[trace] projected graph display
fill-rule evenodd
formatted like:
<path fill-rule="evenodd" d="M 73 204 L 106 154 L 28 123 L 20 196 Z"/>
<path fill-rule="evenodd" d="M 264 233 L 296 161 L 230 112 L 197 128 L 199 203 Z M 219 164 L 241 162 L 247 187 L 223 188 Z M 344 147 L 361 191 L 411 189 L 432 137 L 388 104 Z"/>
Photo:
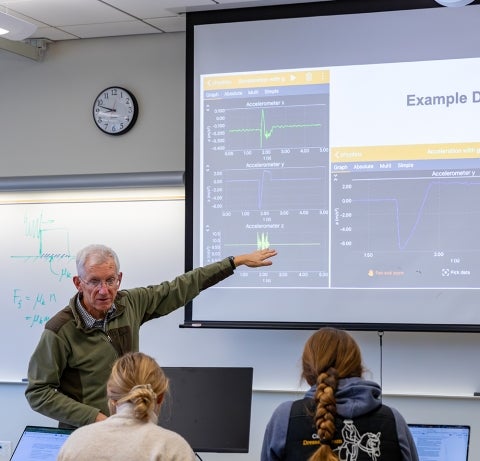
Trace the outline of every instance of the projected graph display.
<path fill-rule="evenodd" d="M 469 30 L 475 30 L 473 17 L 480 12 L 480 5 L 454 9 L 418 7 L 410 0 L 378 9 L 321 2 L 303 8 L 238 12 L 208 18 L 202 14 L 191 14 L 187 29 L 189 48 L 186 97 L 185 250 L 186 270 L 264 247 L 278 250 L 270 265 L 253 268 L 240 265 L 233 274 L 185 305 L 185 327 L 276 329 L 315 329 L 325 325 L 339 326 L 348 330 L 395 331 L 479 332 L 480 256 L 480 136 L 480 60 L 475 42 L 451 29 L 452 15 Z"/>
<path fill-rule="evenodd" d="M 232 87 L 205 91 L 203 105 L 203 196 L 202 229 L 203 235 L 204 263 L 212 262 L 226 255 L 242 253 L 269 246 L 281 249 L 288 264 L 277 263 L 274 270 L 243 274 L 227 282 L 241 286 L 258 286 L 259 282 L 269 286 L 282 286 L 286 284 L 293 286 L 328 286 L 329 192 L 329 98 L 327 72 L 316 72 L 275 73 L 242 86 L 242 75 L 236 78 Z M 215 87 L 215 81 L 206 79 L 205 88 Z"/>
<path fill-rule="evenodd" d="M 205 79 L 204 86 L 202 133 L 201 223 L 203 263 L 213 262 L 231 254 L 240 254 L 264 247 L 276 248 L 281 255 L 269 270 L 240 272 L 242 276 L 229 279 L 224 285 L 243 287 L 268 286 L 326 288 L 465 288 L 473 286 L 473 274 L 480 270 L 477 262 L 480 252 L 476 228 L 480 218 L 480 203 L 476 199 L 480 191 L 480 179 L 476 172 L 480 165 L 478 145 L 461 143 L 448 147 L 425 145 L 330 147 L 331 118 L 329 73 L 319 70 L 315 72 L 283 72 L 261 75 Z M 213 89 L 218 81 L 226 88 Z"/>
<path fill-rule="evenodd" d="M 229 150 L 238 150 L 271 148 L 275 149 L 296 148 L 300 146 L 313 146 L 318 143 L 319 137 L 328 137 L 328 126 L 323 119 L 322 123 L 314 121 L 319 119 L 319 111 L 325 108 L 325 103 L 312 104 L 308 95 L 298 95 L 282 101 L 282 106 L 275 106 L 260 109 L 239 107 L 234 103 L 231 108 L 225 109 L 226 121 L 228 116 L 228 127 L 225 133 L 225 144 Z M 210 138 L 212 142 L 216 138 L 214 132 Z"/>
<path fill-rule="evenodd" d="M 328 181 L 328 173 L 327 166 L 311 166 L 285 167 L 279 169 L 229 169 L 223 171 L 223 203 L 226 209 L 233 211 L 252 210 L 301 210 L 305 209 L 314 210 L 324 210 L 328 208 L 328 197 L 325 186 Z"/>
<path fill-rule="evenodd" d="M 354 164 L 350 164 L 347 171 L 332 174 L 332 208 L 335 216 L 332 222 L 332 250 L 331 285 L 337 287 L 407 287 L 411 288 L 472 287 L 472 274 L 477 273 L 480 248 L 476 223 L 480 218 L 480 204 L 476 198 L 480 191 L 480 178 L 475 176 L 479 163 L 477 159 L 466 159 L 462 162 L 447 159 L 434 161 L 421 160 L 412 162 L 362 162 L 363 169 L 354 170 Z"/>

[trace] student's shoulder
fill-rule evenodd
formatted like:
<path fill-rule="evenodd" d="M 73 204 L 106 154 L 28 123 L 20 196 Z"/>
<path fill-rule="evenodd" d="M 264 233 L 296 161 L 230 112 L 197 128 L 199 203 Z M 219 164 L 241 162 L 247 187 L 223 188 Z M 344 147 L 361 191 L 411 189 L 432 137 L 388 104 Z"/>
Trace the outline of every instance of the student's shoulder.
<path fill-rule="evenodd" d="M 150 437 L 154 440 L 156 444 L 160 444 L 167 450 L 180 450 L 189 453 L 193 451 L 190 445 L 187 441 L 182 435 L 178 433 L 160 426 L 152 424 L 156 427 L 149 427 L 149 433 Z"/>
<path fill-rule="evenodd" d="M 285 401 L 281 403 L 275 408 L 274 413 L 274 414 L 279 415 L 290 414 L 294 401 L 289 400 L 291 401 Z"/>
<path fill-rule="evenodd" d="M 284 401 L 276 407 L 271 415 L 268 425 L 271 426 L 283 425 L 287 423 L 290 416 L 291 409 L 294 402 L 292 401 Z"/>

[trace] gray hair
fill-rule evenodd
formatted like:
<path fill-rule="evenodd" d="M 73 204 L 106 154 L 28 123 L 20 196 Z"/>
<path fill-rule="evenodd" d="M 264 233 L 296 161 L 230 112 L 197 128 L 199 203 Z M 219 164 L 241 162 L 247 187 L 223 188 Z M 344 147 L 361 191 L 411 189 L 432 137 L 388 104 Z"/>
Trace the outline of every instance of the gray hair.
<path fill-rule="evenodd" d="M 87 259 L 92 259 L 95 263 L 99 264 L 107 261 L 113 258 L 116 269 L 117 274 L 120 270 L 120 266 L 119 259 L 117 255 L 114 250 L 109 247 L 105 245 L 99 244 L 92 244 L 85 247 L 78 252 L 76 258 L 76 265 L 78 274 L 83 277 L 85 273 L 85 265 Z"/>

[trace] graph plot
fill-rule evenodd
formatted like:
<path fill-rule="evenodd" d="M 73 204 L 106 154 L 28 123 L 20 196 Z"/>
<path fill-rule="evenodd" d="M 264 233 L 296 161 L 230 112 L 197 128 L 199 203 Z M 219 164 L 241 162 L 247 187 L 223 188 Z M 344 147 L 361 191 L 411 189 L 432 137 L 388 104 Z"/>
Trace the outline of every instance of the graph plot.
<path fill-rule="evenodd" d="M 326 209 L 328 205 L 328 173 L 326 167 L 322 166 L 314 167 L 295 167 L 276 169 L 240 169 L 226 170 L 223 175 L 224 187 L 224 209 L 235 210 L 277 210 Z"/>
<path fill-rule="evenodd" d="M 327 94 L 312 94 L 306 95 L 298 94 L 279 97 L 258 98 L 253 101 L 249 98 L 212 100 L 205 104 L 204 117 L 204 148 L 206 159 L 210 159 L 210 152 L 236 152 L 283 149 L 293 149 L 309 147 L 328 147 L 329 131 L 329 110 Z"/>
<path fill-rule="evenodd" d="M 229 279 L 225 284 L 235 286 L 326 286 L 328 279 L 329 198 L 329 102 L 328 85 L 300 85 L 296 87 L 286 85 L 277 87 L 228 90 L 228 96 L 211 98 L 204 102 L 202 135 L 203 157 L 202 220 L 203 260 L 207 263 L 231 254 L 240 254 L 267 247 L 277 248 L 282 256 L 276 257 L 274 266 L 255 272 L 241 272 L 241 276 Z"/>
<path fill-rule="evenodd" d="M 338 284 L 352 283 L 352 279 L 360 280 L 359 273 L 363 274 L 365 287 L 376 283 L 412 287 L 468 286 L 471 282 L 469 275 L 480 269 L 477 261 L 480 251 L 477 228 L 480 221 L 480 204 L 476 198 L 480 190 L 480 180 L 473 177 L 460 179 L 454 178 L 432 179 L 432 171 L 424 171 L 414 175 L 396 174 L 359 175 L 347 182 L 353 187 L 346 193 L 334 195 L 333 203 L 338 206 L 339 213 L 344 216 L 339 225 L 332 225 L 332 260 L 343 262 L 335 267 L 335 279 Z M 395 273 L 396 277 L 375 277 L 376 273 L 385 274 Z"/>
<path fill-rule="evenodd" d="M 310 104 L 264 109 L 231 109 L 227 111 L 229 125 L 226 135 L 226 142 L 229 149 L 240 150 L 254 148 L 285 148 L 303 146 L 317 146 L 326 136 L 327 123 L 324 119 L 325 104 L 314 105 Z"/>
<path fill-rule="evenodd" d="M 248 271 L 238 279 L 233 279 L 229 284 L 235 285 L 254 286 L 258 283 L 258 278 L 269 277 L 268 286 L 321 286 L 326 287 L 328 283 L 328 236 L 326 225 L 319 229 L 313 224 L 317 219 L 313 216 L 302 218 L 295 216 L 280 221 L 273 215 L 272 226 L 266 226 L 268 230 L 257 231 L 255 224 L 249 229 L 248 220 L 243 221 L 243 226 L 237 221 L 232 232 L 228 232 L 222 240 L 222 250 L 234 254 L 261 249 L 266 247 L 275 248 L 279 253 L 275 259 L 275 265 L 253 273 Z M 237 232 L 242 228 L 244 232 Z"/>

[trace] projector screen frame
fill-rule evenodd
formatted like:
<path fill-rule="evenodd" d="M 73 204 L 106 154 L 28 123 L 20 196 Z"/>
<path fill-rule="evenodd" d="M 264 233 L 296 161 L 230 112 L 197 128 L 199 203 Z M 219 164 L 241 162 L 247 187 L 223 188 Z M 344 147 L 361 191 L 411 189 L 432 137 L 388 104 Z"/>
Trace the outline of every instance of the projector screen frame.
<path fill-rule="evenodd" d="M 194 267 L 194 197 L 195 192 L 194 177 L 194 158 L 195 144 L 194 127 L 195 119 L 194 70 L 195 66 L 194 57 L 194 28 L 199 25 L 278 19 L 381 12 L 430 8 L 445 8 L 432 0 L 410 1 L 393 1 L 389 2 L 373 1 L 364 3 L 353 0 L 330 1 L 289 5 L 217 10 L 187 13 L 186 55 L 186 162 L 185 185 L 186 190 L 185 243 L 185 267 L 187 271 Z M 326 325 L 349 330 L 366 331 L 418 331 L 441 332 L 480 332 L 480 324 L 459 323 L 455 324 L 428 322 L 413 323 L 407 322 L 340 322 L 330 321 L 320 322 L 316 321 L 298 322 L 294 321 L 258 320 L 247 321 L 243 320 L 221 320 L 203 319 L 194 312 L 195 300 L 185 306 L 184 323 L 180 326 L 186 328 L 257 329 L 314 330 Z M 228 309 L 228 305 L 224 305 L 222 309 Z M 476 0 L 473 5 L 480 3 Z"/>

